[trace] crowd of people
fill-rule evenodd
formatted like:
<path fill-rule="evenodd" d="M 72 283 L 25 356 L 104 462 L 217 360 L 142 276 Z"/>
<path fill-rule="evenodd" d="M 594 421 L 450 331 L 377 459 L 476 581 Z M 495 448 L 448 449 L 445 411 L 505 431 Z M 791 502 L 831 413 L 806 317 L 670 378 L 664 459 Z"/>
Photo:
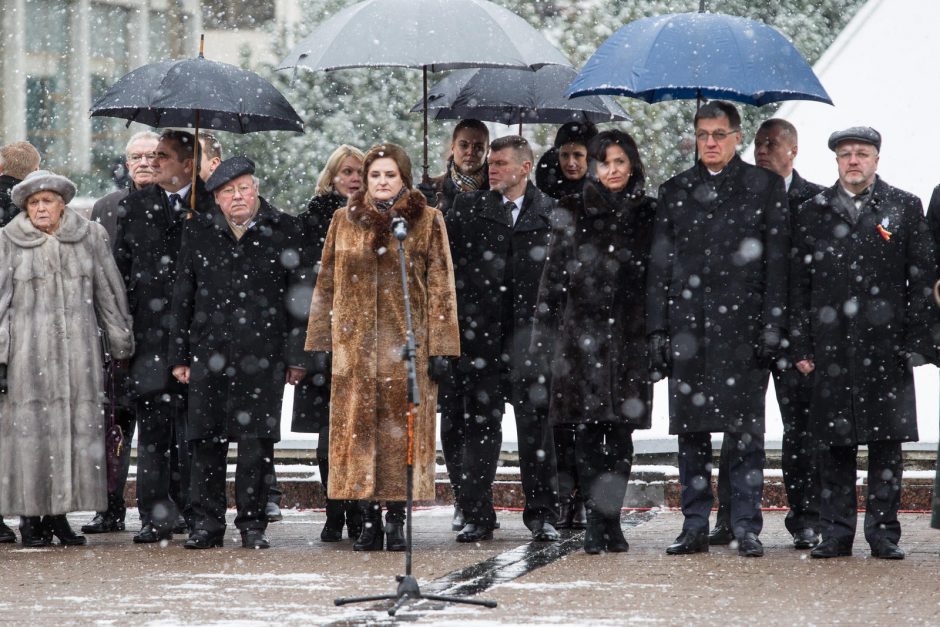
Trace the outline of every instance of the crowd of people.
<path fill-rule="evenodd" d="M 23 545 L 84 544 L 64 514 L 93 509 L 83 534 L 124 531 L 130 441 L 137 432 L 137 502 L 141 524 L 132 541 L 155 544 L 184 533 L 189 550 L 223 546 L 226 526 L 226 456 L 236 442 L 235 523 L 246 549 L 268 548 L 267 525 L 281 517 L 274 458 L 285 384 L 295 385 L 292 430 L 318 434 L 317 459 L 328 499 L 321 541 L 342 542 L 344 528 L 356 551 L 405 550 L 406 465 L 412 457 L 414 499 L 435 499 L 436 413 L 454 502 L 456 542 L 487 542 L 499 527 L 493 497 L 505 404 L 514 407 L 526 526 L 537 543 L 558 541 L 560 528 L 583 529 L 586 554 L 628 551 L 620 517 L 633 463 L 633 431 L 651 427 L 653 383 L 668 378 L 670 433 L 677 436 L 683 527 L 667 554 L 690 554 L 733 543 L 742 557 L 761 557 L 765 392 L 772 375 L 784 425 L 782 460 L 793 546 L 818 559 L 851 555 L 857 522 L 856 481 L 858 446 L 869 446 L 865 536 L 875 558 L 901 559 L 899 510 L 903 467 L 901 445 L 918 438 L 912 368 L 938 359 L 938 314 L 932 296 L 940 260 L 940 185 L 925 217 L 920 200 L 877 177 L 881 135 L 867 126 L 832 133 L 837 179 L 829 188 L 804 181 L 793 167 L 799 148 L 797 130 L 784 119 L 768 119 L 757 130 L 753 166 L 740 158 L 741 117 L 732 103 L 712 100 L 697 110 L 693 123 L 698 161 L 649 193 L 641 149 L 628 133 L 573 121 L 559 128 L 552 147 L 537 161 L 528 141 L 517 134 L 496 138 L 476 119 L 457 123 L 443 175 L 416 183 L 408 154 L 398 145 L 340 146 L 328 157 L 306 210 L 297 217 L 277 209 L 260 194 L 265 171 L 246 155 L 225 157 L 218 137 L 175 130 L 135 133 L 125 149 L 129 185 L 98 200 L 88 221 L 68 206 L 77 191 L 70 179 L 40 168 L 39 152 L 23 141 L 0 148 L 0 515 L 19 517 Z M 402 355 L 409 314 L 414 321 L 417 403 L 409 420 L 409 375 Z M 721 432 L 717 517 L 712 526 L 712 440 Z M 0 542 L 15 542 L 17 535 L 0 518 Z"/>

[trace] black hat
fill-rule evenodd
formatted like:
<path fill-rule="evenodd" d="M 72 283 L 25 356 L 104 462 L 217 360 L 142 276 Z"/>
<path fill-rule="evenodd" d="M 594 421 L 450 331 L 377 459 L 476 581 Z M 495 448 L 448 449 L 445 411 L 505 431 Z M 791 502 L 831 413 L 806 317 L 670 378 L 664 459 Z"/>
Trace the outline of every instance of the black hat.
<path fill-rule="evenodd" d="M 214 192 L 233 179 L 246 174 L 254 174 L 255 170 L 255 165 L 253 161 L 247 157 L 243 156 L 234 156 L 221 162 L 206 182 L 205 186 L 207 191 Z"/>
<path fill-rule="evenodd" d="M 578 143 L 587 146 L 592 138 L 598 134 L 597 126 L 588 121 L 585 122 L 567 122 L 558 129 L 554 142 L 554 147 L 559 148 L 568 143 Z"/>
<path fill-rule="evenodd" d="M 846 141 L 854 141 L 871 144 L 879 151 L 881 146 L 881 136 L 879 132 L 870 127 L 856 126 L 840 131 L 835 132 L 830 135 L 828 142 L 828 146 L 831 150 L 835 151 L 839 143 Z"/>

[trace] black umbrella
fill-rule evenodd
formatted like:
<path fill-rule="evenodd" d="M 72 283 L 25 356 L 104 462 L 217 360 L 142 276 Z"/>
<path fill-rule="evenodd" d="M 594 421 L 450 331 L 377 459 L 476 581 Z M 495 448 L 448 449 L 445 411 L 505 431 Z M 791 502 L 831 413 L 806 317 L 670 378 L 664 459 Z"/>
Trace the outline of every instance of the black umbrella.
<path fill-rule="evenodd" d="M 255 73 L 228 64 L 204 59 L 202 41 L 199 56 L 193 59 L 170 60 L 149 64 L 136 69 L 120 79 L 92 105 L 91 116 L 114 117 L 155 127 L 193 128 L 197 135 L 200 128 L 225 131 L 242 134 L 263 131 L 283 130 L 303 132 L 303 122 L 283 95 L 270 83 Z M 197 157 L 193 175 L 195 181 L 199 161 Z"/>
<path fill-rule="evenodd" d="M 547 65 L 534 72 L 499 68 L 484 68 L 455 71 L 432 87 L 428 93 L 427 105 L 433 119 L 456 119 L 471 118 L 508 124 L 538 123 L 592 122 L 597 123 L 630 120 L 626 111 L 610 96 L 588 96 L 568 99 L 564 91 L 578 73 L 573 68 L 556 65 Z M 421 100 L 410 111 L 423 112 L 424 104 Z"/>

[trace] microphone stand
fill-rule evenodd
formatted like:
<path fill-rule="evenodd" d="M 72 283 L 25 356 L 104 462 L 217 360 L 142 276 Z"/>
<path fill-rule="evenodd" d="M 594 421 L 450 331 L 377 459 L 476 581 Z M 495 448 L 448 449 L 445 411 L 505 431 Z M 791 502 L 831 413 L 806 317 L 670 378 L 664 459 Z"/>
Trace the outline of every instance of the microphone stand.
<path fill-rule="evenodd" d="M 408 392 L 407 425 L 406 482 L 406 531 L 405 574 L 396 576 L 398 584 L 396 593 L 355 597 L 343 597 L 333 600 L 336 606 L 354 603 L 387 600 L 396 601 L 388 611 L 389 616 L 395 616 L 396 612 L 407 603 L 423 599 L 451 603 L 459 603 L 494 608 L 498 605 L 495 601 L 422 593 L 416 579 L 412 573 L 412 558 L 413 552 L 412 531 L 414 455 L 414 419 L 415 409 L 420 403 L 420 392 L 417 379 L 416 354 L 416 345 L 411 308 L 404 245 L 404 241 L 407 237 L 408 224 L 402 217 L 393 218 L 391 230 L 398 241 L 399 259 L 405 311 L 406 329 L 406 343 L 402 350 L 402 358 L 406 361 Z"/>

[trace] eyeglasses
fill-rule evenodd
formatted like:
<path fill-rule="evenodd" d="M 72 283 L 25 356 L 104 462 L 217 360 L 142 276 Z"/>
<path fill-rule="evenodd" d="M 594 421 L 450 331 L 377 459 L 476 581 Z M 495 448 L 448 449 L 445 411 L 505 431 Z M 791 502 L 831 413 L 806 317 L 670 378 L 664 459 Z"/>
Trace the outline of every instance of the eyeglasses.
<path fill-rule="evenodd" d="M 696 131 L 695 136 L 696 140 L 700 142 L 706 142 L 710 136 L 712 138 L 717 142 L 721 142 L 728 138 L 730 135 L 738 133 L 740 129 L 733 129 L 731 130 L 716 130 L 711 132 L 705 131 Z"/>
<path fill-rule="evenodd" d="M 224 197 L 231 197 L 235 195 L 236 189 L 240 196 L 245 196 L 254 191 L 254 185 L 243 184 L 245 185 L 223 187 L 218 193 Z"/>
<path fill-rule="evenodd" d="M 132 153 L 127 155 L 127 161 L 132 163 L 136 163 L 141 161 L 145 159 L 151 161 L 156 158 L 156 154 L 152 152 L 148 153 Z"/>

